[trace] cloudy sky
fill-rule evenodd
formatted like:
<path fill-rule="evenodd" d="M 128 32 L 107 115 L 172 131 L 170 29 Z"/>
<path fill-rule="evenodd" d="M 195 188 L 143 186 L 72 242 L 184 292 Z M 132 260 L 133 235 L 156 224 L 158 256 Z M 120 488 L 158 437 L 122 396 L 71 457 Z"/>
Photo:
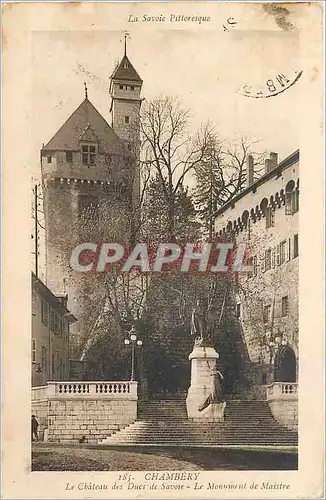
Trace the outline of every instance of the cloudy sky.
<path fill-rule="evenodd" d="M 280 160 L 299 147 L 298 130 L 298 111 L 301 92 L 301 80 L 284 92 L 276 96 L 258 99 L 246 97 L 237 92 L 243 85 L 263 85 L 264 92 L 268 92 L 266 81 L 282 74 L 291 80 L 300 68 L 298 37 L 295 30 L 287 31 L 278 26 L 273 17 L 257 10 L 254 19 L 236 12 L 227 13 L 238 23 L 225 32 L 221 20 L 226 20 L 226 15 L 200 26 L 191 24 L 174 25 L 157 23 L 144 26 L 139 23 L 125 23 L 124 27 L 130 32 L 127 53 L 132 63 L 144 81 L 142 95 L 149 100 L 160 95 L 179 96 L 185 107 L 191 110 L 193 132 L 204 122 L 210 120 L 222 137 L 246 136 L 260 140 L 259 149 L 278 152 Z M 33 72 L 32 85 L 32 140 L 35 153 L 35 176 L 38 170 L 39 150 L 52 136 L 84 98 L 84 79 L 87 83 L 89 98 L 102 115 L 110 122 L 108 89 L 110 75 L 115 65 L 123 55 L 123 30 L 88 30 L 79 31 L 50 30 L 33 32 L 31 43 Z M 262 29 L 254 29 L 258 24 Z"/>

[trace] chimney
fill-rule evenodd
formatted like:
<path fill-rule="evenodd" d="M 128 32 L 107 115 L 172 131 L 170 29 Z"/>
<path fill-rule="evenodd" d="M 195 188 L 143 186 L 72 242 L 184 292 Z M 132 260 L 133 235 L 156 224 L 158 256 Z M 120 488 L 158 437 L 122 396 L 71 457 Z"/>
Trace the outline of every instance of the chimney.
<path fill-rule="evenodd" d="M 265 162 L 265 173 L 266 173 L 270 172 L 273 168 L 273 164 L 271 159 L 266 159 Z"/>
<path fill-rule="evenodd" d="M 270 155 L 270 159 L 272 163 L 272 167 L 273 169 L 276 168 L 276 167 L 278 163 L 278 154 L 274 152 L 271 152 Z"/>
<path fill-rule="evenodd" d="M 252 155 L 248 155 L 247 158 L 247 179 L 246 177 L 247 183 L 247 187 L 251 186 L 253 184 L 254 180 L 254 160 Z"/>

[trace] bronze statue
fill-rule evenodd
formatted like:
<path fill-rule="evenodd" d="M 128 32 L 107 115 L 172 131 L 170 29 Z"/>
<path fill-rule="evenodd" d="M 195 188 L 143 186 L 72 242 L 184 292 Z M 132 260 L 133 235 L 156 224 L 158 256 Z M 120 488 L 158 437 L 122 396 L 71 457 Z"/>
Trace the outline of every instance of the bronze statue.
<path fill-rule="evenodd" d="M 200 347 L 212 347 L 212 336 L 215 320 L 215 316 L 216 312 L 213 306 L 213 301 L 211 301 L 205 309 L 203 301 L 199 299 L 193 309 L 191 320 L 191 334 L 195 340 L 194 345 Z M 222 374 L 217 368 L 217 364 L 214 364 L 214 368 L 211 368 L 207 359 L 207 364 L 212 377 L 212 380 L 209 395 L 197 410 L 202 411 L 210 405 L 216 403 L 220 403 L 224 401 L 222 387 L 221 383 L 224 378 Z"/>
<path fill-rule="evenodd" d="M 211 346 L 211 341 L 210 336 L 208 331 L 207 316 L 207 311 L 204 306 L 203 300 L 198 299 L 196 305 L 193 309 L 191 320 L 191 334 L 194 338 L 194 342 L 195 346 Z"/>

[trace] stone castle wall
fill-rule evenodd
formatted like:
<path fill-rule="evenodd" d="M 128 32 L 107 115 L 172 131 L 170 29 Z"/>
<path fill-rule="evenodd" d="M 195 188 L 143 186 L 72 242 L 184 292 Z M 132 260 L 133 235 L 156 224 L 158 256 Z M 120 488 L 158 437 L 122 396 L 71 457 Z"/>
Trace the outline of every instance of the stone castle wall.
<path fill-rule="evenodd" d="M 48 440 L 52 442 L 69 443 L 77 443 L 84 435 L 87 443 L 95 444 L 106 437 L 135 421 L 137 416 L 137 401 L 103 400 L 71 400 L 65 401 L 61 400 L 59 401 L 49 401 L 48 412 Z"/>

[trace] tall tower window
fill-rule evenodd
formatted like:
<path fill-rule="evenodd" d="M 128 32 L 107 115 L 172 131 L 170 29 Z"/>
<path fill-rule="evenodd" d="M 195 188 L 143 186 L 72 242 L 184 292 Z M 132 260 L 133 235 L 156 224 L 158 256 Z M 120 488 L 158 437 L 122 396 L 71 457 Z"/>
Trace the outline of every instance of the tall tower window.
<path fill-rule="evenodd" d="M 272 256 L 271 249 L 267 249 L 266 251 L 265 249 L 265 271 L 270 270 L 271 268 L 271 258 Z"/>
<path fill-rule="evenodd" d="M 72 151 L 67 151 L 66 154 L 66 161 L 70 163 L 73 161 L 73 155 Z"/>
<path fill-rule="evenodd" d="M 96 160 L 96 146 L 94 145 L 82 145 L 82 161 L 83 165 L 94 165 Z"/>
<path fill-rule="evenodd" d="M 280 244 L 280 264 L 281 264 L 285 263 L 286 257 L 286 241 L 282 241 Z"/>
<path fill-rule="evenodd" d="M 298 234 L 297 234 L 295 235 L 294 236 L 293 254 L 293 258 L 294 258 L 298 257 L 299 253 L 299 249 Z"/>
<path fill-rule="evenodd" d="M 125 118 L 125 124 L 129 124 L 130 120 L 130 117 L 126 115 Z"/>
<path fill-rule="evenodd" d="M 265 324 L 269 322 L 271 314 L 271 306 L 270 304 L 263 306 L 263 320 Z"/>
<path fill-rule="evenodd" d="M 288 296 L 283 296 L 285 297 L 282 297 L 281 307 L 282 317 L 284 317 L 288 315 L 289 304 L 288 300 Z"/>
<path fill-rule="evenodd" d="M 268 207 L 266 210 L 266 228 L 269 228 L 274 226 L 275 219 L 274 218 L 274 211 L 272 207 Z"/>
<path fill-rule="evenodd" d="M 42 368 L 46 371 L 47 369 L 47 347 L 43 345 L 42 346 L 42 359 L 41 364 Z"/>
<path fill-rule="evenodd" d="M 34 337 L 32 340 L 32 362 L 36 363 L 36 340 Z"/>

